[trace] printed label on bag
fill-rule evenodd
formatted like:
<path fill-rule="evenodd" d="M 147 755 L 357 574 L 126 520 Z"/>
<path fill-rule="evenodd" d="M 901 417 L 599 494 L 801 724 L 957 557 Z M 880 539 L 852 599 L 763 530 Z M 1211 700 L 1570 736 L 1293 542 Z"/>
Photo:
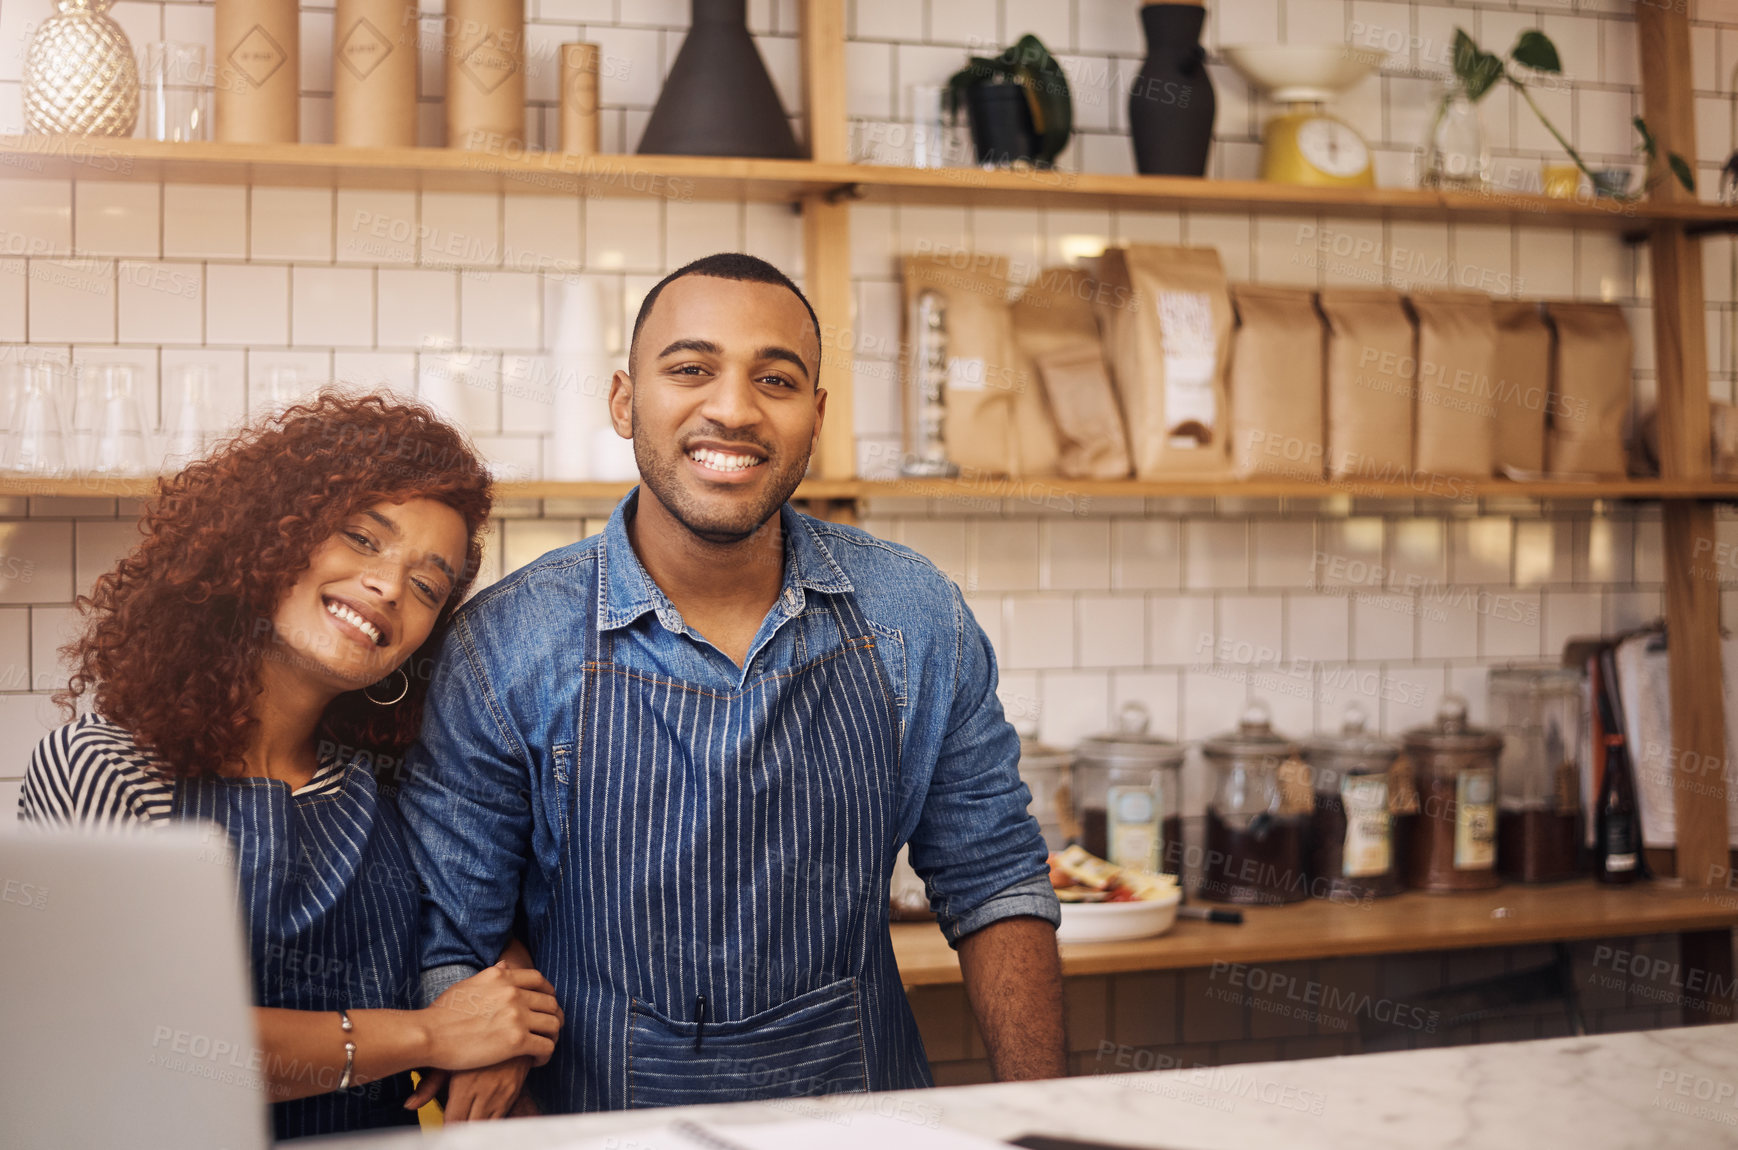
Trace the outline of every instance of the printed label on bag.
<path fill-rule="evenodd" d="M 947 386 L 950 390 L 961 391 L 985 391 L 987 386 L 987 363 L 982 357 L 966 357 L 954 356 L 947 360 Z"/>
<path fill-rule="evenodd" d="M 1458 870 L 1488 870 L 1494 866 L 1496 818 L 1494 769 L 1489 768 L 1461 770 L 1457 780 L 1457 798 L 1453 866 Z"/>
<path fill-rule="evenodd" d="M 1161 843 L 1157 806 L 1150 788 L 1135 786 L 1113 786 L 1108 789 L 1107 803 L 1109 860 L 1116 865 L 1158 874 Z"/>
<path fill-rule="evenodd" d="M 1198 292 L 1159 292 L 1156 302 L 1159 318 L 1164 367 L 1164 414 L 1168 446 L 1183 449 L 1209 446 L 1214 440 L 1217 412 L 1213 383 L 1217 368 L 1211 296 Z"/>
<path fill-rule="evenodd" d="M 1385 874 L 1391 868 L 1392 850 L 1387 778 L 1382 775 L 1348 775 L 1342 780 L 1341 795 L 1346 822 L 1343 852 L 1342 874 L 1346 877 L 1365 877 Z"/>

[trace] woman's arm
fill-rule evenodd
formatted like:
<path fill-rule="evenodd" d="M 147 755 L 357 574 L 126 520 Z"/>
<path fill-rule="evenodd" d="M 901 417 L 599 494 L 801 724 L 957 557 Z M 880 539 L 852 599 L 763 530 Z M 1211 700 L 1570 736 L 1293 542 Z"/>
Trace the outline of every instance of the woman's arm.
<path fill-rule="evenodd" d="M 255 1010 L 268 1098 L 275 1102 L 335 1091 L 344 1073 L 346 1040 L 356 1045 L 351 1084 L 358 1085 L 416 1068 L 468 1069 L 523 1057 L 540 1066 L 553 1052 L 554 1038 L 563 1020 L 551 986 L 538 972 L 497 965 L 452 986 L 427 1009 L 413 1011 L 370 1009 L 350 1011 L 353 1033 L 343 1032 L 337 1012 L 259 1008 Z"/>
<path fill-rule="evenodd" d="M 407 1108 L 416 1109 L 437 1095 L 444 1087 L 447 1091 L 442 1120 L 448 1123 L 488 1120 L 511 1116 L 534 1116 L 539 1112 L 522 1089 L 534 1060 L 520 1055 L 492 1066 L 449 1073 L 445 1071 L 426 1072 L 416 1092 L 407 1103 Z M 528 948 L 515 936 L 500 955 L 500 964 L 511 969 L 534 969 Z"/>

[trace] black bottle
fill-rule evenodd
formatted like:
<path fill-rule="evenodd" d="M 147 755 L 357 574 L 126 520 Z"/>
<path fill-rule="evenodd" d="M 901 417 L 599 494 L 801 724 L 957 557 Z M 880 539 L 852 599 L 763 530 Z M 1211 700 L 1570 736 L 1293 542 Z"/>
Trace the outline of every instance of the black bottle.
<path fill-rule="evenodd" d="M 1623 884 L 1634 882 L 1644 874 L 1641 829 L 1633 775 L 1615 701 L 1617 692 L 1613 661 L 1608 650 L 1599 662 L 1600 680 L 1596 687 L 1602 736 L 1605 744 L 1605 768 L 1596 805 L 1596 838 L 1594 846 L 1595 877 L 1602 883 Z"/>

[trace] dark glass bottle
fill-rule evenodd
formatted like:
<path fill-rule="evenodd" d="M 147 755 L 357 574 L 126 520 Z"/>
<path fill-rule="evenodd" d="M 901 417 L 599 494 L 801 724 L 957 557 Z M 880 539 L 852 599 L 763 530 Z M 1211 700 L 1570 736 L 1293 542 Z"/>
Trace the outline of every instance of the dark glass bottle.
<path fill-rule="evenodd" d="M 1605 764 L 1595 812 L 1596 830 L 1594 849 L 1595 877 L 1604 884 L 1628 884 L 1643 876 L 1642 837 L 1634 780 L 1619 717 L 1615 669 L 1608 650 L 1599 661 L 1599 681 L 1595 686 L 1605 751 Z"/>
<path fill-rule="evenodd" d="M 1605 769 L 1597 807 L 1597 825 L 1595 851 L 1596 877 L 1603 883 L 1622 884 L 1635 881 L 1641 874 L 1641 832 L 1633 779 L 1622 735 L 1607 734 Z"/>

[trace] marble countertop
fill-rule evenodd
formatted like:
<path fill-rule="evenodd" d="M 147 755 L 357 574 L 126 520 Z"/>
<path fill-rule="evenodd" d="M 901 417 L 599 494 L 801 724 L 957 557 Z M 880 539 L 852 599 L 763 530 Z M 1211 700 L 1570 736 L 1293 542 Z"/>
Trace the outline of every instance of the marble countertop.
<path fill-rule="evenodd" d="M 1035 1133 L 1170 1150 L 1377 1150 L 1621 1148 L 1738 1146 L 1738 1024 L 1332 1058 L 766 1103 L 583 1115 L 460 1126 L 425 1141 L 413 1133 L 320 1141 L 321 1150 L 423 1146 L 433 1150 L 545 1150 L 608 1138 L 625 1148 L 632 1138 L 610 1138 L 663 1125 L 678 1117 L 694 1118 L 727 1133 L 728 1127 L 811 1118 L 830 1123 L 843 1139 L 860 1115 L 890 1119 L 924 1143 L 920 1132 L 953 1130 L 1004 1140 Z"/>

